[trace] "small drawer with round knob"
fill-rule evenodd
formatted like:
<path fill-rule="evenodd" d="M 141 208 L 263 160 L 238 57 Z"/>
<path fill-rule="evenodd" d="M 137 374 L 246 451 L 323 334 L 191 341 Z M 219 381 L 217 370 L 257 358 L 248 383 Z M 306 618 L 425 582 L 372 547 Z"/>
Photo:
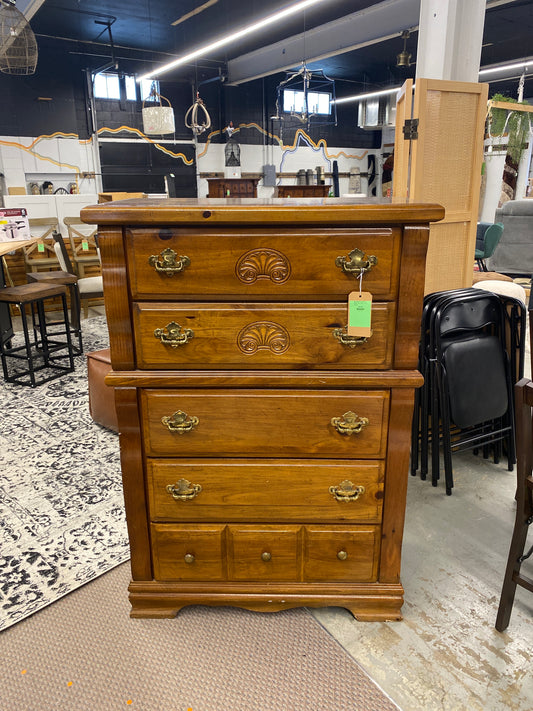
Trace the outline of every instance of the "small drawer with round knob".
<path fill-rule="evenodd" d="M 153 561 L 155 578 L 162 581 L 188 581 L 225 580 L 225 568 L 223 556 L 224 526 L 220 525 L 196 525 L 192 527 L 167 524 L 152 524 L 151 529 Z"/>
<path fill-rule="evenodd" d="M 304 537 L 304 580 L 311 582 L 339 581 L 356 582 L 371 582 L 377 580 L 377 567 L 376 562 L 380 536 L 380 526 L 358 526 L 346 527 L 336 525 L 305 526 Z"/>
<path fill-rule="evenodd" d="M 263 525 L 259 526 L 228 526 L 228 554 L 229 576 L 230 580 L 251 581 L 294 581 L 299 579 L 299 566 L 301 543 L 300 526 L 286 526 Z"/>

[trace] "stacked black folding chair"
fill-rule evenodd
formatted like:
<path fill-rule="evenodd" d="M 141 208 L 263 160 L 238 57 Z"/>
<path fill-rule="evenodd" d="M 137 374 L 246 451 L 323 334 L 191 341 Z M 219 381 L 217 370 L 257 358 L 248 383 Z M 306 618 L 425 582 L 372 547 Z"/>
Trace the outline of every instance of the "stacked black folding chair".
<path fill-rule="evenodd" d="M 424 301 L 419 353 L 419 368 L 424 376 L 424 386 L 417 392 L 412 433 L 411 474 L 416 475 L 418 468 L 422 479 L 426 479 L 429 472 L 429 454 L 431 450 L 431 481 L 437 487 L 440 476 L 442 450 L 447 495 L 453 492 L 452 452 L 468 449 L 481 450 L 486 458 L 491 448 L 496 463 L 505 450 L 509 470 L 513 469 L 515 454 L 513 414 L 513 385 L 523 374 L 525 319 L 525 307 L 519 300 L 471 288 L 429 294 Z"/>

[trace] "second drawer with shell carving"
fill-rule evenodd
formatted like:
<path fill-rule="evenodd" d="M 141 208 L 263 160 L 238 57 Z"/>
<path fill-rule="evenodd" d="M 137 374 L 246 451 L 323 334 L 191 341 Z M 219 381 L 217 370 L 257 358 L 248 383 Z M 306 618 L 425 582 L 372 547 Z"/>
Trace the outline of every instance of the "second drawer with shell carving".
<path fill-rule="evenodd" d="M 396 307 L 395 303 L 374 303 L 372 309 L 372 335 L 364 339 L 347 335 L 347 304 L 242 304 L 236 303 L 170 304 L 150 303 L 134 303 L 133 314 L 137 367 L 141 369 L 212 368 L 257 368 L 384 369 L 391 367 L 393 353 Z"/>

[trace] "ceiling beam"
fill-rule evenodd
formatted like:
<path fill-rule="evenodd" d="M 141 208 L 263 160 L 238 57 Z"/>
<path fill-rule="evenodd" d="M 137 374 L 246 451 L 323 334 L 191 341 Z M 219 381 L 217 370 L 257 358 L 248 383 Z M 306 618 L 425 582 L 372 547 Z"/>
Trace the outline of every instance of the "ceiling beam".
<path fill-rule="evenodd" d="M 44 3 L 45 0 L 17 0 L 16 7 L 25 17 L 29 21 L 36 13 Z"/>
<path fill-rule="evenodd" d="M 420 9 L 420 0 L 385 0 L 365 9 L 270 45 L 261 48 L 228 61 L 228 84 L 236 85 L 296 67 L 304 60 L 308 63 L 354 50 L 399 36 L 403 30 L 414 30 L 418 26 Z"/>

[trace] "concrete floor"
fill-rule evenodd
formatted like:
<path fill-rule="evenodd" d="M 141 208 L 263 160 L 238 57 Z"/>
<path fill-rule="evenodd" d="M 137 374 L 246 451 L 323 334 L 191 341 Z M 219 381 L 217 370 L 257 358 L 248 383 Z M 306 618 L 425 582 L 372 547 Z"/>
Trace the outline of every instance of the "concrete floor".
<path fill-rule="evenodd" d="M 453 455 L 454 488 L 452 496 L 446 496 L 443 484 L 436 488 L 417 477 L 409 477 L 402 568 L 402 582 L 405 588 L 404 621 L 388 623 L 357 622 L 348 611 L 336 608 L 311 610 L 315 617 L 361 665 L 404 711 L 531 711 L 533 707 L 533 679 L 531 673 L 531 649 L 533 645 L 533 595 L 518 587 L 509 628 L 500 634 L 494 628 L 515 514 L 516 472 L 508 472 L 505 460 L 497 465 L 469 451 Z M 530 356 L 527 351 L 525 376 L 531 377 Z M 533 571 L 531 559 L 524 563 L 524 571 Z"/>
<path fill-rule="evenodd" d="M 388 623 L 356 622 L 348 611 L 332 608 L 312 610 L 316 618 L 361 665 L 404 711 L 531 711 L 533 707 L 533 686 L 530 651 L 533 643 L 533 595 L 522 589 L 518 589 L 509 627 L 503 635 L 497 632 L 494 626 L 514 518 L 515 473 L 508 472 L 505 463 L 497 465 L 467 452 L 453 455 L 455 489 L 451 497 L 445 496 L 444 486 L 433 488 L 431 482 L 410 476 L 403 551 L 402 580 L 405 590 L 404 621 Z"/>

